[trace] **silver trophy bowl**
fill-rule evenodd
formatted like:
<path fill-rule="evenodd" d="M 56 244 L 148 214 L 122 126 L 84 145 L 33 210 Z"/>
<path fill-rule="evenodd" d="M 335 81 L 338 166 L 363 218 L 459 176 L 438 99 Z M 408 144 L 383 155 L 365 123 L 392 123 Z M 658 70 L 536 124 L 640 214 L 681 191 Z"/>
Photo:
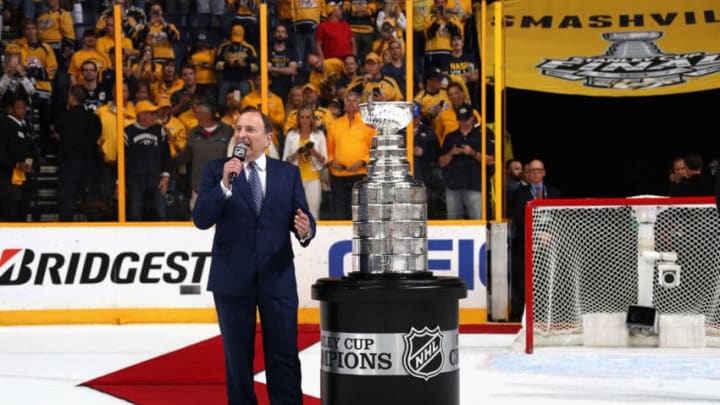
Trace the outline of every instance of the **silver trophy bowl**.
<path fill-rule="evenodd" d="M 360 110 L 363 121 L 378 131 L 372 142 L 367 177 L 354 185 L 352 199 L 353 237 L 353 269 L 361 273 L 376 274 L 418 274 L 427 272 L 427 219 L 426 192 L 424 184 L 411 176 L 407 156 L 405 135 L 399 131 L 406 128 L 413 118 L 413 102 L 371 102 L 360 104 Z"/>
<path fill-rule="evenodd" d="M 412 121 L 414 105 L 410 102 L 369 102 L 360 104 L 360 111 L 363 121 L 367 124 L 377 129 L 379 133 L 384 135 L 395 134 L 401 129 L 405 128 Z"/>

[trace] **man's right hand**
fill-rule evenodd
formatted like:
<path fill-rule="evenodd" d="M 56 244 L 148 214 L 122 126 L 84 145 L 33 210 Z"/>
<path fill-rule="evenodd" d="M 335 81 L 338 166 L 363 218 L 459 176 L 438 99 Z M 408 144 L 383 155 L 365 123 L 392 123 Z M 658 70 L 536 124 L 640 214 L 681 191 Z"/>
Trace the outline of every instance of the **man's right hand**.
<path fill-rule="evenodd" d="M 335 160 L 333 160 L 330 164 L 332 168 L 336 169 L 337 170 L 345 170 L 345 166 Z"/>
<path fill-rule="evenodd" d="M 241 173 L 244 167 L 244 162 L 237 158 L 231 158 L 226 161 L 223 167 L 223 174 L 222 181 L 224 186 L 229 189 L 231 188 L 231 184 L 230 179 L 232 172 L 237 176 Z"/>

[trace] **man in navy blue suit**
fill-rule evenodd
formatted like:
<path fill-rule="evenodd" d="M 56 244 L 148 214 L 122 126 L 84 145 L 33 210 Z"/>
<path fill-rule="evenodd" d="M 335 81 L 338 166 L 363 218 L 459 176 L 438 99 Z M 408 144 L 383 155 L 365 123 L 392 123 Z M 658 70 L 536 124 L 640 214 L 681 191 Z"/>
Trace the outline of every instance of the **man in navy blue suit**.
<path fill-rule="evenodd" d="M 245 145 L 244 161 L 237 157 L 212 161 L 204 167 L 197 200 L 192 214 L 196 228 L 205 229 L 215 226 L 208 290 L 212 291 L 224 346 L 228 404 L 257 405 L 253 377 L 254 342 L 256 327 L 256 309 L 260 316 L 270 403 L 274 405 L 302 404 L 300 363 L 297 345 L 297 319 L 298 301 L 291 233 L 299 240 L 301 246 L 306 247 L 315 234 L 316 225 L 308 207 L 299 171 L 296 166 L 265 156 L 265 150 L 271 143 L 272 126 L 268 116 L 255 109 L 245 109 L 240 115 L 236 124 L 233 139 L 236 145 Z M 257 199 L 253 198 L 252 184 L 258 180 L 262 190 Z M 256 208 L 256 199 L 261 200 Z"/>

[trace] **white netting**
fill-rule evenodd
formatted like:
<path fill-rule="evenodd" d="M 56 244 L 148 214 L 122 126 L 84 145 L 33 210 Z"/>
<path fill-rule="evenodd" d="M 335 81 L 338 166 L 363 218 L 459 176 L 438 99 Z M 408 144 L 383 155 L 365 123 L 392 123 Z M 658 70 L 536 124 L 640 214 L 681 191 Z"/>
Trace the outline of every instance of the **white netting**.
<path fill-rule="evenodd" d="M 582 344 L 583 316 L 589 314 L 626 312 L 630 305 L 638 304 L 638 264 L 639 246 L 659 252 L 675 252 L 681 269 L 679 286 L 669 287 L 659 282 L 657 265 L 652 271 L 652 287 L 647 286 L 647 291 L 652 293 L 652 304 L 659 314 L 704 315 L 707 346 L 717 345 L 720 335 L 720 223 L 715 204 L 673 204 L 671 199 L 662 199 L 664 204 L 655 204 L 656 209 L 650 219 L 637 217 L 638 207 L 649 204 L 628 200 L 621 200 L 616 204 L 606 204 L 595 206 L 553 206 L 542 204 L 532 208 L 533 312 L 526 316 L 532 316 L 534 345 Z"/>

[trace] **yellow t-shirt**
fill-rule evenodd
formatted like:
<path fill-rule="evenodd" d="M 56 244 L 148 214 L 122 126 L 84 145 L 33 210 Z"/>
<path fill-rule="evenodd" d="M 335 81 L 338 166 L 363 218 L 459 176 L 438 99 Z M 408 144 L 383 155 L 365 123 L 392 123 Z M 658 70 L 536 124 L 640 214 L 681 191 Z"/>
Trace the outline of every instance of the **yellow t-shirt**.
<path fill-rule="evenodd" d="M 315 180 L 320 179 L 320 172 L 313 170 L 311 159 L 309 156 L 301 155 L 298 161 L 298 166 L 303 180 Z M 301 138 L 299 142 L 301 147 L 306 145 L 310 140 L 309 138 L 305 139 Z"/>
<path fill-rule="evenodd" d="M 375 133 L 374 129 L 365 124 L 359 113 L 354 116 L 352 120 L 345 114 L 334 121 L 330 126 L 327 134 L 328 162 L 335 161 L 342 164 L 346 167 L 360 160 L 368 162 L 370 158 L 369 153 Z M 332 175 L 339 176 L 351 176 L 367 174 L 367 165 L 361 167 L 355 171 L 350 171 L 344 170 L 338 171 L 329 164 L 329 170 Z"/>
<path fill-rule="evenodd" d="M 101 121 L 102 129 L 101 134 L 97 142 L 103 154 L 104 161 L 109 164 L 114 164 L 117 159 L 117 146 L 118 140 L 116 122 L 117 111 L 113 102 L 102 105 L 97 108 L 96 113 Z M 132 124 L 137 120 L 133 102 L 127 102 L 124 108 L 123 113 L 124 118 L 123 127 L 124 128 Z"/>

